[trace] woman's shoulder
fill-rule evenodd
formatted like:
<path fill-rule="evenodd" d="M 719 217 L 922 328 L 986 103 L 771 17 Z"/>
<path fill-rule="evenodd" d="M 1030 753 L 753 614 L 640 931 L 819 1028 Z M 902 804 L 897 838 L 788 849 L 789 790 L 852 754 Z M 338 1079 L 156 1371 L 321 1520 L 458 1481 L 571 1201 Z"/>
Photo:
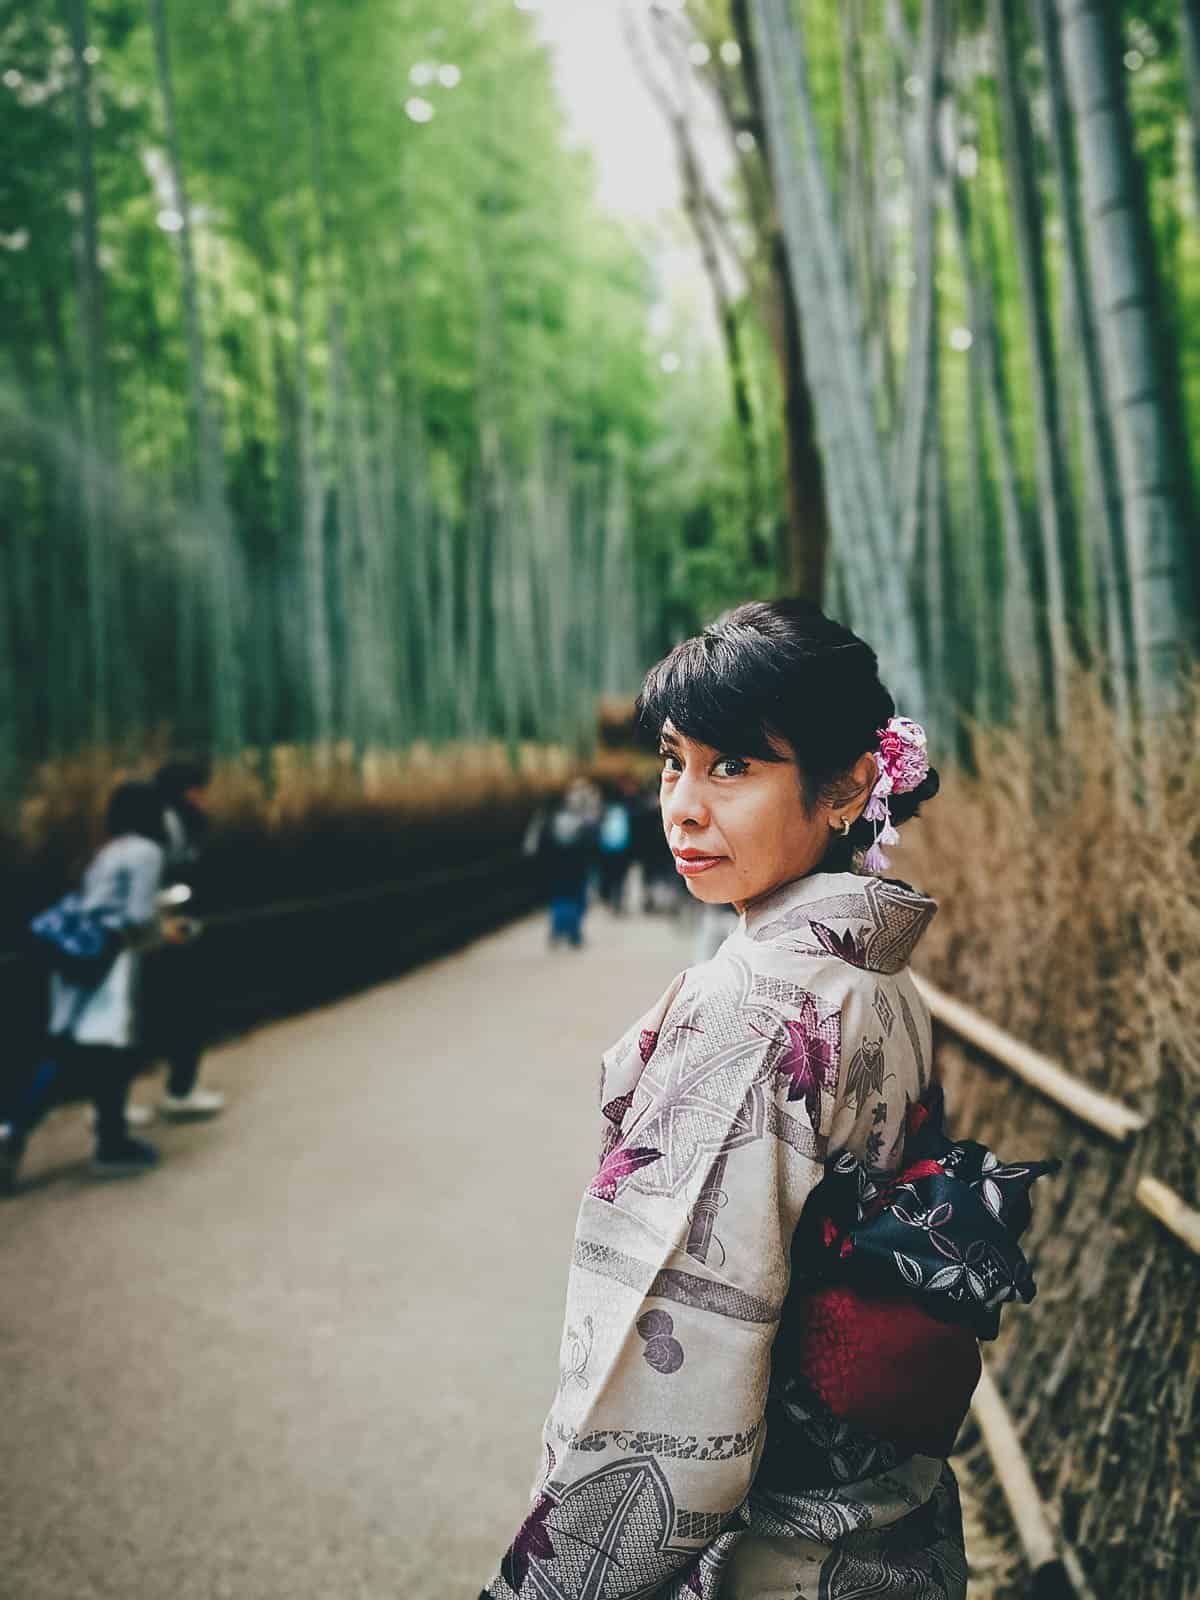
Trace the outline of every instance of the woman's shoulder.
<path fill-rule="evenodd" d="M 908 966 L 938 907 L 934 898 L 899 880 L 841 872 L 813 874 L 781 889 L 750 910 L 744 922 L 745 948 L 750 959 L 770 963 L 782 956 L 819 967 L 830 965 L 830 981 L 870 987 L 877 978 L 897 976 Z"/>

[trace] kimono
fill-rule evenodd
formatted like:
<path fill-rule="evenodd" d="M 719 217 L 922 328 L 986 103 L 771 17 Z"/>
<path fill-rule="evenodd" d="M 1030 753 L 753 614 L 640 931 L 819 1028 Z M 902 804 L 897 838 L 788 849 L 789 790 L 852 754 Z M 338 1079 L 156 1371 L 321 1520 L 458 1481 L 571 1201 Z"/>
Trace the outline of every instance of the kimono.
<path fill-rule="evenodd" d="M 749 904 L 713 959 L 679 974 L 655 1006 L 602 1058 L 602 1155 L 578 1214 L 556 1396 L 543 1432 L 543 1459 L 528 1515 L 484 1595 L 499 1600 L 619 1600 L 652 1595 L 667 1600 L 853 1600 L 960 1600 L 967 1592 L 957 1484 L 944 1457 L 907 1451 L 835 1416 L 775 1343 L 809 1277 L 801 1214 L 828 1171 L 856 1191 L 857 1219 L 899 1174 L 913 1115 L 930 1088 L 931 1023 L 906 965 L 937 907 L 931 899 L 895 881 L 818 871 Z M 985 1286 L 982 1268 L 971 1279 L 993 1308 L 1027 1270 L 1002 1260 Z M 915 1237 L 928 1242 L 927 1214 L 900 1209 Z M 966 1277 L 941 1274 L 946 1296 L 969 1296 Z M 915 1246 L 904 1275 L 922 1277 Z"/>

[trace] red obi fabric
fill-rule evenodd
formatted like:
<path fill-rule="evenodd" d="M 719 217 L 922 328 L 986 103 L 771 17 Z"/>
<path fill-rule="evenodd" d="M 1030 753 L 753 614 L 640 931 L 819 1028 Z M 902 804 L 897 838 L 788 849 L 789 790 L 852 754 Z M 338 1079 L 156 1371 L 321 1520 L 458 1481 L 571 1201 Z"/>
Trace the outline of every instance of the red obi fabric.
<path fill-rule="evenodd" d="M 996 1337 L 1003 1302 L 1033 1299 L 1036 1285 L 1018 1241 L 1031 1219 L 1029 1188 L 1038 1177 L 1058 1169 L 1058 1161 L 1007 1164 L 977 1142 L 950 1140 L 944 1132 L 942 1091 L 935 1085 L 923 1101 L 911 1107 L 903 1163 L 896 1174 L 876 1174 L 851 1153 L 839 1155 L 809 1198 L 793 1241 L 793 1289 L 777 1343 L 777 1366 L 801 1378 L 837 1418 L 885 1440 L 904 1452 L 943 1456 L 950 1452 L 982 1369 L 976 1340 Z"/>
<path fill-rule="evenodd" d="M 902 1455 L 949 1456 L 965 1417 L 982 1368 L 978 1342 L 970 1328 L 944 1323 L 928 1314 L 912 1299 L 870 1298 L 845 1285 L 819 1290 L 801 1297 L 794 1342 L 788 1353 L 802 1376 L 834 1416 L 894 1445 Z"/>

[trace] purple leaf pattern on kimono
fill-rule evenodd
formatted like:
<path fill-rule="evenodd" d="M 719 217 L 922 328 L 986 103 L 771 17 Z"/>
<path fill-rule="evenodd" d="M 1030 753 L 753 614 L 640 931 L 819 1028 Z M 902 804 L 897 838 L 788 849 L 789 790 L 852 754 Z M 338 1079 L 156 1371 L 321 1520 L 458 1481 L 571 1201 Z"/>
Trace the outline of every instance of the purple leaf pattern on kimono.
<path fill-rule="evenodd" d="M 643 1064 L 647 1064 L 658 1042 L 659 1035 L 657 1031 L 649 1030 L 644 1030 L 639 1034 L 638 1048 Z"/>
<path fill-rule="evenodd" d="M 594 1197 L 611 1203 L 615 1200 L 618 1183 L 639 1169 L 662 1159 L 662 1152 L 652 1147 L 630 1147 L 618 1146 L 607 1155 L 601 1165 L 587 1192 Z"/>
<path fill-rule="evenodd" d="M 818 941 L 826 951 L 853 966 L 866 969 L 868 963 L 865 950 L 858 942 L 853 932 L 848 929 L 845 933 L 840 935 L 824 924 L 813 922 L 811 928 Z"/>
<path fill-rule="evenodd" d="M 501 1575 L 513 1590 L 519 1592 L 527 1574 L 531 1558 L 546 1560 L 555 1557 L 555 1551 L 543 1522 L 556 1503 L 548 1496 L 541 1495 L 515 1537 L 501 1564 Z"/>
<path fill-rule="evenodd" d="M 806 993 L 801 1003 L 798 1019 L 785 1021 L 788 1043 L 775 1068 L 778 1075 L 788 1080 L 788 1101 L 793 1102 L 803 1097 L 807 1113 L 814 1131 L 820 1127 L 820 1098 L 823 1090 L 836 1091 L 840 1052 L 840 1010 L 834 1009 L 822 1013 L 815 996 Z"/>
<path fill-rule="evenodd" d="M 627 1111 L 633 1101 L 633 1094 L 631 1090 L 630 1092 L 616 1097 L 601 1107 L 602 1114 L 614 1127 L 619 1128 Z"/>

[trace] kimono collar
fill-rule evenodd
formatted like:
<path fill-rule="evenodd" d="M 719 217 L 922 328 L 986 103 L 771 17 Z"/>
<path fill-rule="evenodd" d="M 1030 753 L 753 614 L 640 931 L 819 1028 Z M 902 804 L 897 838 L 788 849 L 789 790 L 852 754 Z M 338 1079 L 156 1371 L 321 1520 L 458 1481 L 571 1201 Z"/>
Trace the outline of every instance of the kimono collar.
<path fill-rule="evenodd" d="M 786 942 L 789 946 L 832 955 L 855 967 L 891 974 L 904 968 L 937 909 L 936 902 L 903 882 L 846 872 L 816 872 L 782 885 L 746 905 L 740 924 L 743 935 L 758 943 Z"/>

